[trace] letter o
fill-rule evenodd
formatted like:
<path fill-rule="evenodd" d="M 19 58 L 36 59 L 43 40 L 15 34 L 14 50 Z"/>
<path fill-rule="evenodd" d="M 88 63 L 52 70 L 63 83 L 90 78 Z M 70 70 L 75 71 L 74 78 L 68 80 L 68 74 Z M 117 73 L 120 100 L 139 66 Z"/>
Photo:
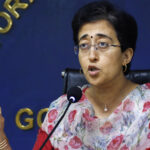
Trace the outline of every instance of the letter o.
<path fill-rule="evenodd" d="M 11 29 L 12 25 L 12 20 L 9 14 L 5 12 L 0 12 L 0 17 L 3 17 L 7 22 L 7 26 L 4 28 L 0 27 L 0 33 L 6 33 Z"/>
<path fill-rule="evenodd" d="M 42 109 L 38 112 L 37 117 L 37 124 L 40 128 L 42 124 L 42 123 L 41 119 L 44 112 L 45 114 L 48 110 L 48 108 L 43 108 L 45 109 Z"/>

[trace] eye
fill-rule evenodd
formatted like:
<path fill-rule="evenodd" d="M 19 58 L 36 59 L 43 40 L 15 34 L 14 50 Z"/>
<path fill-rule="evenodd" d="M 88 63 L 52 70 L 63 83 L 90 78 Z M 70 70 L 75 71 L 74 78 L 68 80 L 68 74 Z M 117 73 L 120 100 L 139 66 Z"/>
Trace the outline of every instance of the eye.
<path fill-rule="evenodd" d="M 106 42 L 99 42 L 98 45 L 99 48 L 108 48 L 109 44 Z"/>
<path fill-rule="evenodd" d="M 88 43 L 81 43 L 83 44 L 79 44 L 79 48 L 83 50 L 86 49 L 88 49 L 89 45 Z"/>

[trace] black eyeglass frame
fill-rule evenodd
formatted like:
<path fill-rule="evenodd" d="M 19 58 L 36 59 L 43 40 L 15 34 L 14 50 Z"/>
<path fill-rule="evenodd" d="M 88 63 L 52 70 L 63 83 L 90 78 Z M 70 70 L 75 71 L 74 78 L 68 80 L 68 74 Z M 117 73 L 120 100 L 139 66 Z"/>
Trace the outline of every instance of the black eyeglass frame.
<path fill-rule="evenodd" d="M 75 45 L 74 48 L 74 52 L 77 56 L 78 55 L 80 46 L 79 45 Z M 98 46 L 98 44 L 93 44 L 95 45 L 90 44 L 89 45 L 88 49 L 89 49 L 93 46 L 94 46 L 94 50 L 98 50 L 99 49 L 95 46 Z M 108 43 L 108 47 L 112 46 L 113 47 L 121 47 L 121 45 L 109 44 Z"/>

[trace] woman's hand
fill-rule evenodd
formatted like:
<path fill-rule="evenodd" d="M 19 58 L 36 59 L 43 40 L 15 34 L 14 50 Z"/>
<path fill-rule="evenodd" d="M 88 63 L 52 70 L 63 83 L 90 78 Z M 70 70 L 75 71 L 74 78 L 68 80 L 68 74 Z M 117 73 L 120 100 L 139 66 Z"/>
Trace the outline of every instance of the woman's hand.
<path fill-rule="evenodd" d="M 2 111 L 0 106 L 0 149 L 3 150 L 11 150 L 11 148 L 8 142 L 8 140 L 5 134 L 4 129 L 4 117 L 2 115 Z"/>
<path fill-rule="evenodd" d="M 2 111 L 0 106 L 0 136 L 4 131 L 4 117 L 2 115 Z"/>

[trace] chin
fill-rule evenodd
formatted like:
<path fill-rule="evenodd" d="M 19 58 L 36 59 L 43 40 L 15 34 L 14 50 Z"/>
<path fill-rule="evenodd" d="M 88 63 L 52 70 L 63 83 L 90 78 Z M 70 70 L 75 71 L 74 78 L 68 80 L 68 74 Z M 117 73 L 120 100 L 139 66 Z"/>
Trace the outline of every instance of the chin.
<path fill-rule="evenodd" d="M 94 78 L 89 77 L 86 77 L 86 79 L 90 85 L 95 86 L 100 86 L 104 84 L 104 80 L 100 77 L 94 77 L 96 78 L 92 77 Z"/>

